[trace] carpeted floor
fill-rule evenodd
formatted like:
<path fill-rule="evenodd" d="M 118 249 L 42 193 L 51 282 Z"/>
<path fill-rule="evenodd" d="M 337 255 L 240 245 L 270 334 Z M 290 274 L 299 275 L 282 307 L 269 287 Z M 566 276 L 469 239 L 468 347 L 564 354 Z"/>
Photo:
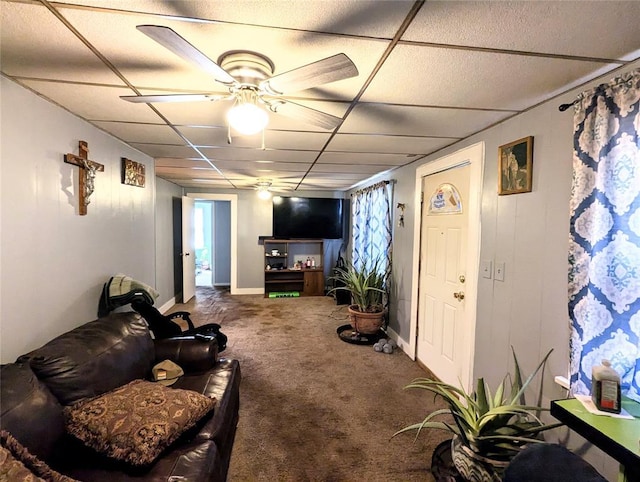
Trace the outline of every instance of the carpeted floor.
<path fill-rule="evenodd" d="M 198 288 L 196 297 L 188 303 L 174 306 L 171 311 L 189 310 L 196 325 L 217 321 L 228 338 L 228 345 L 222 356 L 240 360 L 242 374 L 240 420 L 234 446 L 228 478 L 230 482 L 253 481 L 434 481 L 429 469 L 433 449 L 442 441 L 451 437 L 446 432 L 425 430 L 414 444 L 414 434 L 404 434 L 391 439 L 394 432 L 408 424 L 420 421 L 439 404 L 425 392 L 402 390 L 414 378 L 428 375 L 400 351 L 387 355 L 375 352 L 371 346 L 354 345 L 340 341 L 335 328 L 347 323 L 345 306 L 337 306 L 331 297 L 319 297 L 266 299 L 260 295 L 231 296 L 225 289 Z"/>

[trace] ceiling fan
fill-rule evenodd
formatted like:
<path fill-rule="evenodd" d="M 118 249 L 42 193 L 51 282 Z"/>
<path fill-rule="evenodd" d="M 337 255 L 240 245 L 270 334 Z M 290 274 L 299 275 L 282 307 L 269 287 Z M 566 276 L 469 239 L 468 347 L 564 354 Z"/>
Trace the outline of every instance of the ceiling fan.
<path fill-rule="evenodd" d="M 254 134 L 263 130 L 268 121 L 267 109 L 272 112 L 305 122 L 327 130 L 333 130 L 341 123 L 341 118 L 295 103 L 282 97 L 287 92 L 294 92 L 311 88 L 324 84 L 357 76 L 359 71 L 348 56 L 342 53 L 305 65 L 284 73 L 273 76 L 274 64 L 268 57 L 255 52 L 240 50 L 224 52 L 215 63 L 168 26 L 140 25 L 137 29 L 180 57 L 196 65 L 212 75 L 214 79 L 229 89 L 229 95 L 190 94 L 121 96 L 125 101 L 141 103 L 233 100 L 235 104 L 228 114 L 229 124 L 244 134 Z"/>

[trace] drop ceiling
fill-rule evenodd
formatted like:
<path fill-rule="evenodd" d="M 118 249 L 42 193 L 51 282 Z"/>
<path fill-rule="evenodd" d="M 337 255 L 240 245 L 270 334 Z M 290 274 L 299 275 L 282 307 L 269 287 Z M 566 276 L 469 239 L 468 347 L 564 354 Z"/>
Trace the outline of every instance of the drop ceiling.
<path fill-rule="evenodd" d="M 4 75 L 155 159 L 156 175 L 183 187 L 253 189 L 259 181 L 268 180 L 275 191 L 316 190 L 345 191 L 372 176 L 410 163 L 639 58 L 640 54 L 640 1 L 503 1 L 469 2 L 465 1 L 299 0 L 286 1 L 202 0 L 109 0 L 45 1 L 1 0 L 1 70 Z M 225 114 L 232 104 L 224 101 L 153 104 L 134 104 L 120 100 L 120 95 L 190 93 L 225 95 L 229 90 L 202 70 L 180 58 L 136 29 L 138 25 L 167 25 L 213 61 L 229 50 L 250 50 L 269 57 L 275 65 L 274 76 L 342 52 L 357 66 L 358 76 L 297 92 L 287 92 L 286 99 L 341 118 L 338 128 L 329 131 L 270 112 L 265 135 L 241 136 L 232 131 L 230 144 Z"/>

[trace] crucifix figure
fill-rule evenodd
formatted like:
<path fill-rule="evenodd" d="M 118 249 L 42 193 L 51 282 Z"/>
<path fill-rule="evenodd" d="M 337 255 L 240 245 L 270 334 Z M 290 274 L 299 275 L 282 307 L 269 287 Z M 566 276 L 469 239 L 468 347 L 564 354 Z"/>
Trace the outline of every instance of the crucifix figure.
<path fill-rule="evenodd" d="M 104 165 L 95 162 L 88 159 L 88 145 L 86 141 L 79 141 L 79 155 L 69 154 L 64 155 L 64 162 L 75 165 L 79 168 L 79 215 L 87 215 L 87 207 L 90 202 L 90 197 L 94 190 L 94 182 L 97 171 L 104 172 Z"/>

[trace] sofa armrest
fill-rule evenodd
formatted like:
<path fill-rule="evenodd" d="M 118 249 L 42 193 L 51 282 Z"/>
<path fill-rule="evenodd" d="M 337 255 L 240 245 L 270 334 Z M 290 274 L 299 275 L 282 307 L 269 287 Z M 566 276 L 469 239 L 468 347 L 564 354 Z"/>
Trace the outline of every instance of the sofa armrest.
<path fill-rule="evenodd" d="M 197 335 L 190 335 L 154 340 L 156 363 L 168 359 L 176 363 L 186 372 L 197 372 L 209 370 L 215 366 L 218 360 L 218 349 L 217 340 L 213 337 L 204 337 Z"/>

